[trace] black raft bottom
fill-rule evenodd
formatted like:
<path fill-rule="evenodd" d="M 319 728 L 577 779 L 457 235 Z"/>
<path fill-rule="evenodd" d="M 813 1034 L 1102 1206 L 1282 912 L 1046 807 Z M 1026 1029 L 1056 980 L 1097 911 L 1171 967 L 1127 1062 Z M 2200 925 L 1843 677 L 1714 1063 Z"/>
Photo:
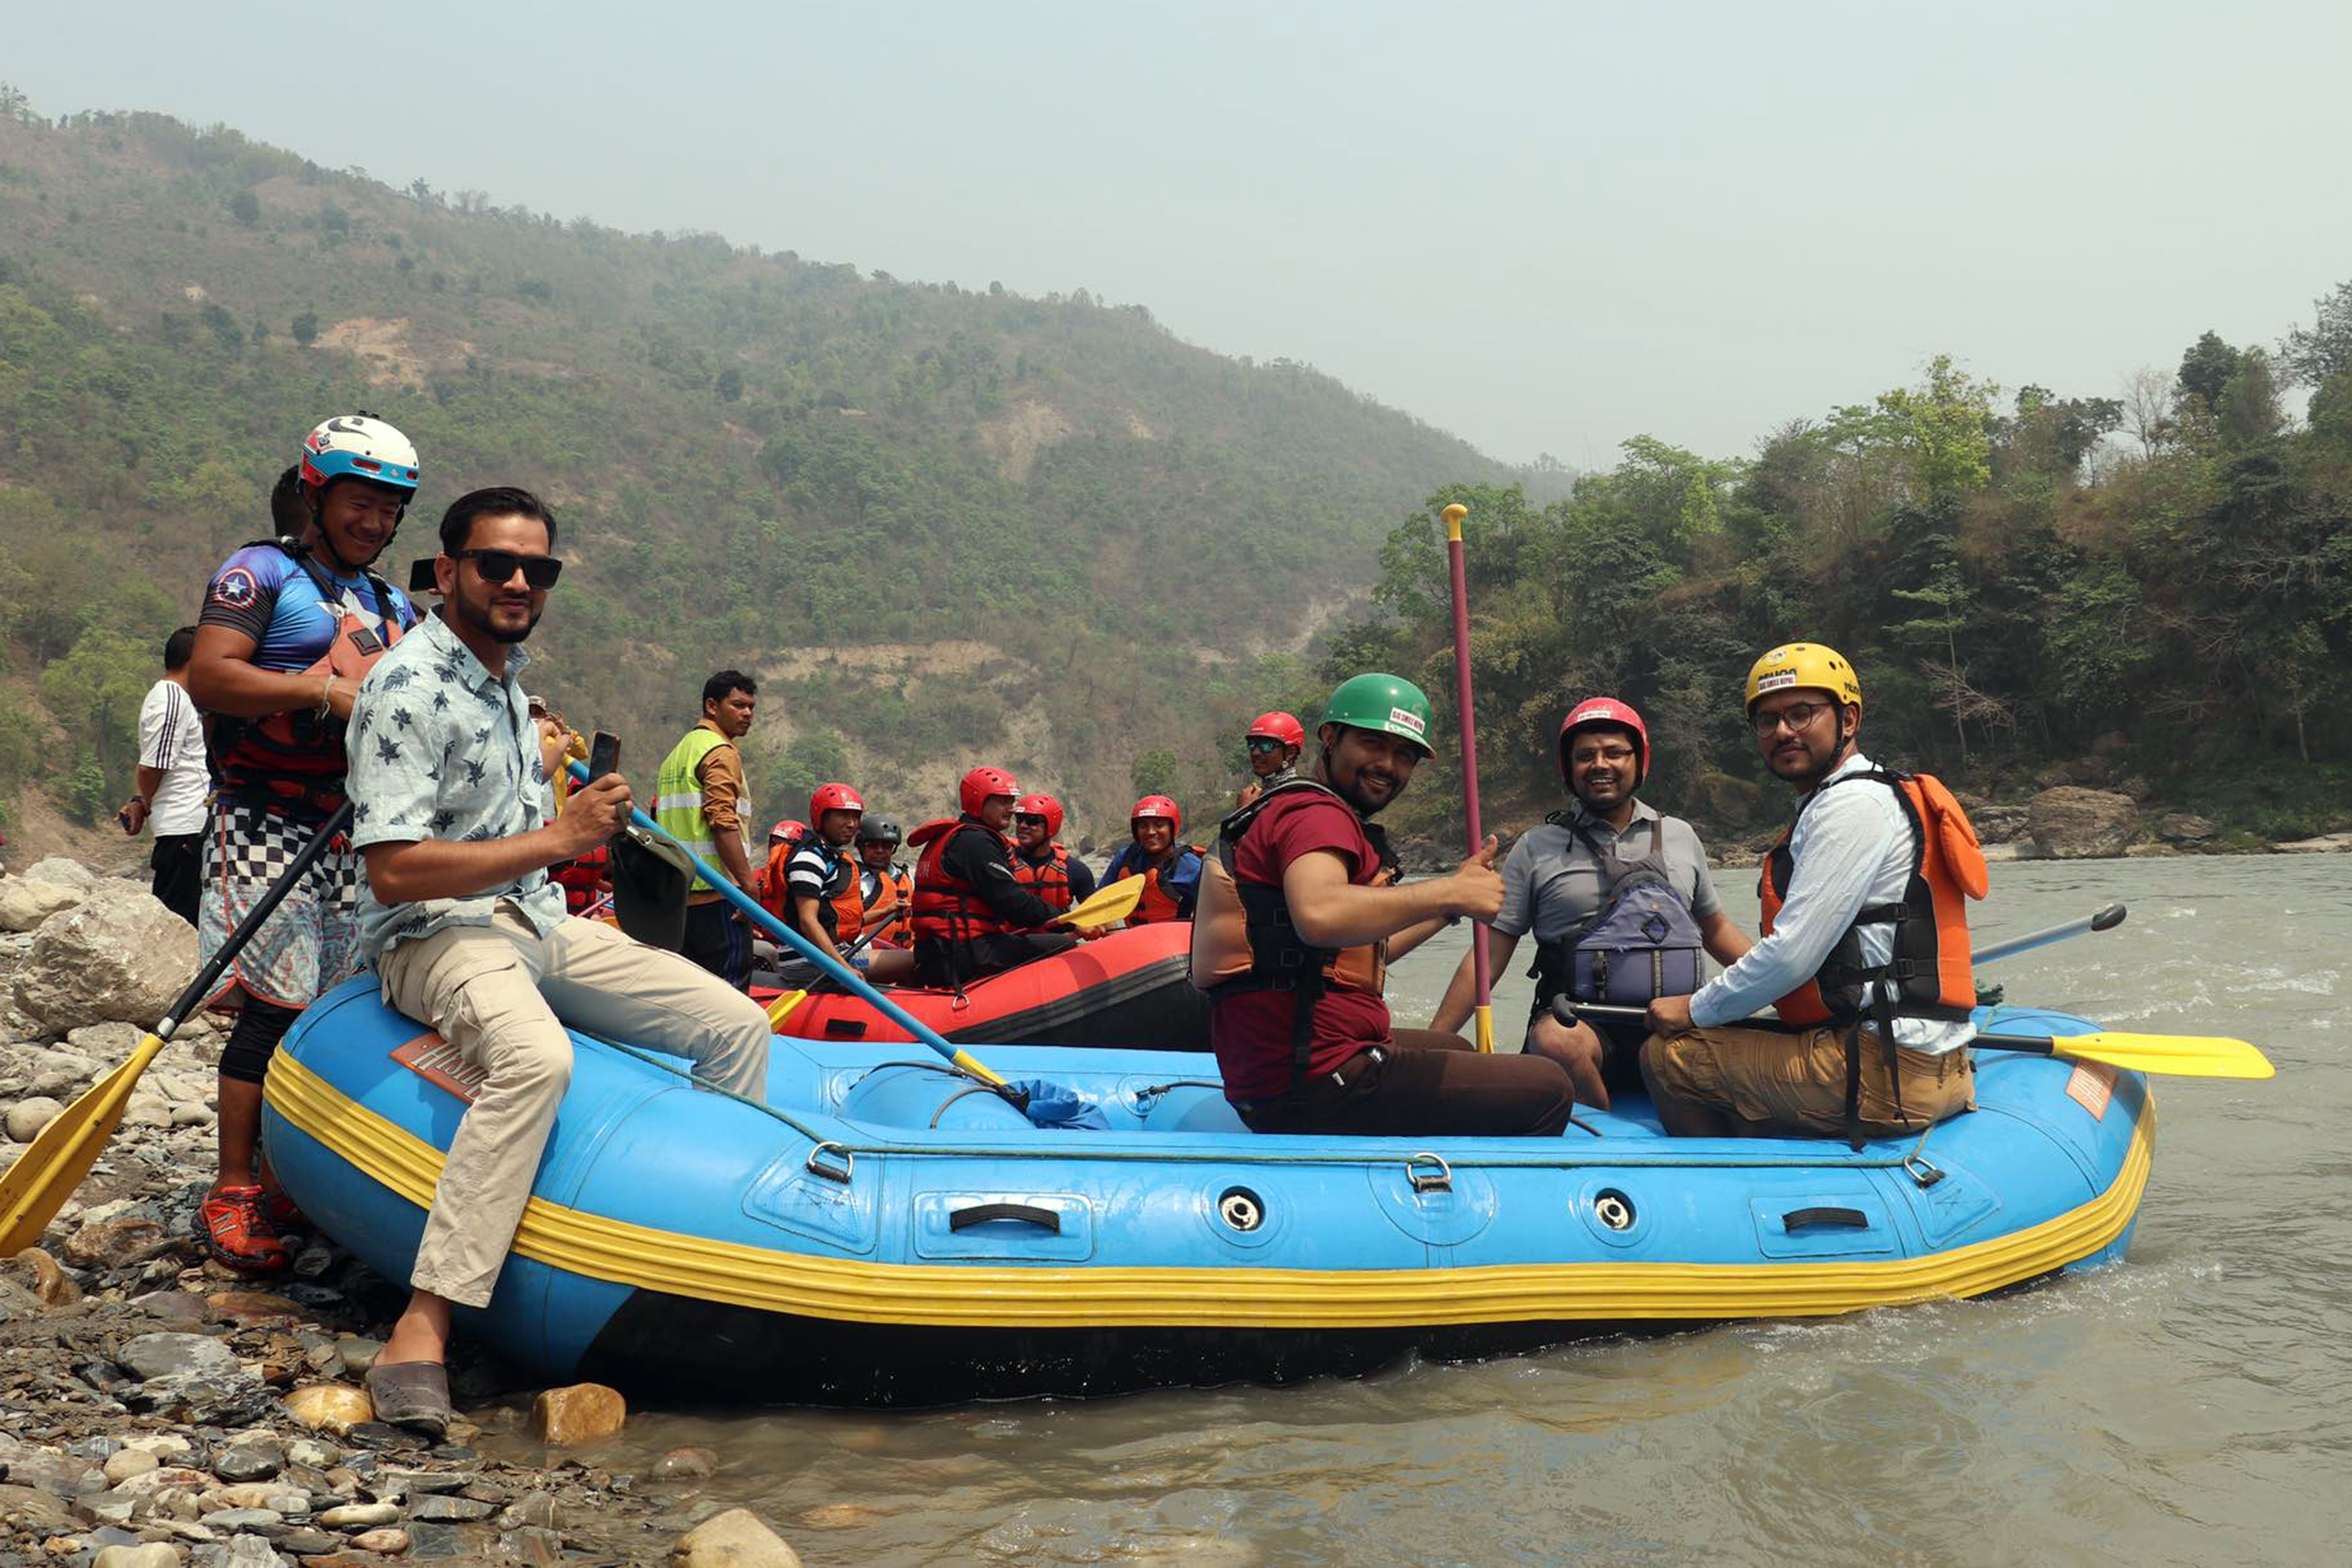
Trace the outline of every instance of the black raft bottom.
<path fill-rule="evenodd" d="M 1472 1361 L 1598 1336 L 1676 1332 L 1700 1326 L 1687 1321 L 1619 1322 L 1558 1321 L 1398 1330 L 1067 1329 L 928 1329 L 845 1322 L 791 1315 L 639 1290 L 614 1315 L 583 1360 L 578 1375 L 669 1400 L 795 1404 L 863 1407 L 929 1406 L 990 1400 L 1111 1395 L 1162 1387 L 1283 1384 L 1317 1376 L 1362 1376 L 1414 1352 L 1437 1361 Z"/>

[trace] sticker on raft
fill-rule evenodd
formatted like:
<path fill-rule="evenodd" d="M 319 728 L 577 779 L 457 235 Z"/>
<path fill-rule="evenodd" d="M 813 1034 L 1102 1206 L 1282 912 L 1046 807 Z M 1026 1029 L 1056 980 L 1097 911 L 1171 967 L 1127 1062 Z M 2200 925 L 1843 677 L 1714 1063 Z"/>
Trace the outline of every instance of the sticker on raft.
<path fill-rule="evenodd" d="M 470 1105 L 487 1077 L 487 1069 L 467 1061 L 458 1048 L 446 1042 L 436 1032 L 426 1031 L 393 1050 L 390 1058 Z"/>
<path fill-rule="evenodd" d="M 2102 1063 L 2083 1062 L 2076 1065 L 2065 1087 L 2065 1093 L 2090 1112 L 2095 1121 L 2103 1121 L 2110 1101 L 2117 1072 L 2114 1067 Z"/>

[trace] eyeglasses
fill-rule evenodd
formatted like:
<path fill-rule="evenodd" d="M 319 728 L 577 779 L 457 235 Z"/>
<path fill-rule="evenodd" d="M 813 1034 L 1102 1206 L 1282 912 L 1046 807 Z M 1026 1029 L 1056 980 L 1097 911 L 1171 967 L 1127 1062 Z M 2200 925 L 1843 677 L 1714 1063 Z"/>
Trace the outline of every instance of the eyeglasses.
<path fill-rule="evenodd" d="M 1279 752 L 1285 748 L 1285 742 L 1275 739 L 1264 737 L 1254 737 L 1247 740 L 1247 750 L 1253 753 Z"/>
<path fill-rule="evenodd" d="M 1835 705 L 1827 701 L 1793 702 L 1775 712 L 1757 711 L 1750 716 L 1755 734 L 1759 738 L 1769 737 L 1785 723 L 1791 733 L 1802 731 L 1821 713 Z"/>
<path fill-rule="evenodd" d="M 1616 745 L 1584 749 L 1580 748 L 1572 750 L 1570 755 L 1571 765 L 1581 766 L 1599 761 L 1618 763 L 1633 760 L 1636 753 L 1631 746 Z"/>
<path fill-rule="evenodd" d="M 454 560 L 473 560 L 485 583 L 502 584 L 511 580 L 518 568 L 522 572 L 529 588 L 541 591 L 553 587 L 562 573 L 564 562 L 552 556 L 522 554 L 501 549 L 470 548 L 450 552 Z"/>

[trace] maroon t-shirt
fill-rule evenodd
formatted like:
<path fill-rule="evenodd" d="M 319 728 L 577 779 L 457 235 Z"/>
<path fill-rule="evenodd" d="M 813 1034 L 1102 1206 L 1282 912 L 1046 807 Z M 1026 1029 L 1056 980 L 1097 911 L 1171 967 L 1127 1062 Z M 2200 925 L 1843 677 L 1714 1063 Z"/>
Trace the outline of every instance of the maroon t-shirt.
<path fill-rule="evenodd" d="M 1276 799 L 1265 807 L 1236 847 L 1234 869 L 1240 882 L 1279 885 L 1285 869 L 1300 856 L 1319 850 L 1336 853 L 1347 864 L 1351 883 L 1370 886 L 1381 868 L 1378 854 L 1365 834 L 1361 819 L 1344 803 L 1317 792 L 1299 791 Z M 1212 1012 L 1212 1039 L 1229 1099 L 1253 1100 L 1277 1097 L 1290 1090 L 1293 1071 L 1291 1037 L 1299 994 L 1292 991 L 1251 991 L 1217 1000 Z M 1310 1072 L 1329 1072 L 1370 1047 L 1389 1041 L 1392 1029 L 1390 1011 L 1381 997 L 1335 987 L 1326 989 L 1316 1009 Z"/>

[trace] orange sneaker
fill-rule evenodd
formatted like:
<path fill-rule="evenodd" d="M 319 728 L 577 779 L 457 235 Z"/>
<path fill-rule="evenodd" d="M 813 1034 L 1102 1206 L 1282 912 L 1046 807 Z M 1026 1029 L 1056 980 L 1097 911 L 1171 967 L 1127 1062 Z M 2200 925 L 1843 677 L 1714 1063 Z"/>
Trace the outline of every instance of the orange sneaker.
<path fill-rule="evenodd" d="M 263 1188 L 255 1184 L 217 1186 L 204 1201 L 198 1214 L 205 1242 L 214 1257 L 229 1268 L 254 1274 L 277 1274 L 289 1268 L 291 1259 L 269 1218 L 262 1212 Z"/>

